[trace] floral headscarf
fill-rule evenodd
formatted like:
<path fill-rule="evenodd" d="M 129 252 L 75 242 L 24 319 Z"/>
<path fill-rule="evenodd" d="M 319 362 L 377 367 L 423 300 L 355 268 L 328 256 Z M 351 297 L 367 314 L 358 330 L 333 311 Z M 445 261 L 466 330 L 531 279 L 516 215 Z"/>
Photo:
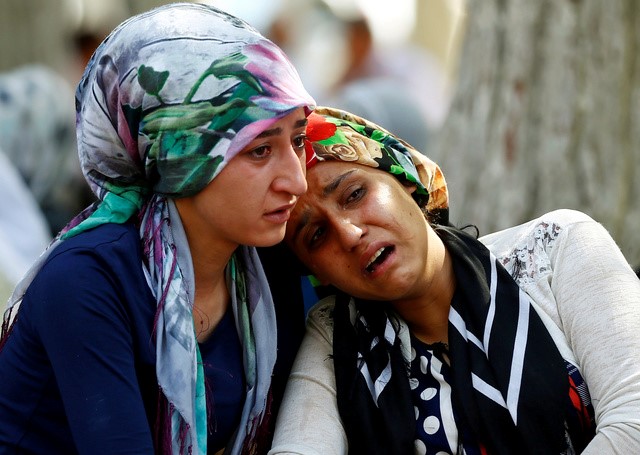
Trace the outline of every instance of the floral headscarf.
<path fill-rule="evenodd" d="M 78 151 L 83 172 L 99 202 L 82 212 L 63 231 L 14 291 L 9 307 L 19 304 L 31 280 L 58 242 L 104 223 L 123 223 L 137 216 L 144 252 L 147 281 L 158 302 L 156 333 L 156 371 L 160 388 L 166 398 L 171 452 L 176 453 L 206 453 L 207 426 L 203 371 L 192 322 L 192 309 L 194 282 L 188 243 L 172 199 L 196 194 L 211 182 L 231 159 L 262 131 L 297 108 L 304 107 L 309 111 L 314 102 L 303 87 L 297 73 L 281 50 L 244 22 L 212 7 L 189 3 L 177 3 L 160 7 L 125 21 L 104 40 L 91 59 L 76 91 Z M 224 453 L 249 453 L 267 420 L 271 377 L 276 357 L 276 329 L 274 308 L 266 279 L 254 248 L 241 247 L 227 268 L 227 279 L 244 355 L 247 392 L 240 427 Z"/>
<path fill-rule="evenodd" d="M 170 197 L 190 196 L 204 188 L 244 146 L 275 121 L 299 107 L 313 105 L 313 101 L 304 89 L 297 73 L 280 49 L 243 21 L 213 8 L 196 4 L 171 4 L 129 19 L 106 38 L 91 59 L 76 92 L 78 149 L 83 171 L 92 189 L 102 202 L 101 206 L 85 224 L 84 228 L 107 221 L 124 221 L 137 211 L 150 192 Z"/>
<path fill-rule="evenodd" d="M 345 111 L 326 107 L 317 107 L 308 118 L 307 137 L 307 168 L 311 167 L 318 161 L 333 160 L 351 162 L 387 171 L 403 182 L 416 185 L 416 190 L 412 195 L 430 221 L 440 224 L 448 224 L 449 201 L 446 182 L 439 166 L 424 155 L 415 150 L 412 146 L 376 124 Z"/>

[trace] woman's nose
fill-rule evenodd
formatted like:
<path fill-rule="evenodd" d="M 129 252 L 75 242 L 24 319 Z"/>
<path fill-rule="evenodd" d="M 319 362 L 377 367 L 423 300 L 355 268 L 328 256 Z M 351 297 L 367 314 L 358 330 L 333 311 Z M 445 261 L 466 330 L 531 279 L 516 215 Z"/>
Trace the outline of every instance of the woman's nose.
<path fill-rule="evenodd" d="M 286 152 L 281 163 L 280 175 L 273 184 L 276 191 L 283 191 L 296 196 L 300 196 L 306 192 L 307 188 L 306 174 L 305 170 L 304 153 L 301 157 L 291 146 Z"/>
<path fill-rule="evenodd" d="M 344 218 L 337 221 L 335 229 L 336 229 L 338 240 L 344 249 L 348 251 L 351 250 L 359 244 L 361 239 L 365 234 L 365 229 L 351 219 L 347 218 Z"/>

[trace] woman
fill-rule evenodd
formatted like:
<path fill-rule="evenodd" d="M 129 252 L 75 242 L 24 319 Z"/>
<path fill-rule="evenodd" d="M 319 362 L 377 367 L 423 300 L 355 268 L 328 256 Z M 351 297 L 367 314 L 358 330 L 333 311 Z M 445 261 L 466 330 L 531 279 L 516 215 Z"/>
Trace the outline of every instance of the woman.
<path fill-rule="evenodd" d="M 269 444 L 279 381 L 288 374 L 289 360 L 278 347 L 296 344 L 276 311 L 267 280 L 254 246 L 270 246 L 282 240 L 290 210 L 306 188 L 304 174 L 306 117 L 313 103 L 285 55 L 246 23 L 213 8 L 187 3 L 164 6 L 125 21 L 100 45 L 87 67 L 76 93 L 78 146 L 82 169 L 99 202 L 70 223 L 16 288 L 5 318 L 0 357 L 0 453 L 218 453 L 265 453 Z"/>
<path fill-rule="evenodd" d="M 0 74 L 0 146 L 11 161 L 30 190 L 46 220 L 50 238 L 56 235 L 72 217 L 94 200 L 93 196 L 87 186 L 78 163 L 75 130 L 75 116 L 72 85 L 59 74 L 42 64 L 28 64 Z"/>
<path fill-rule="evenodd" d="M 300 198 L 287 225 L 285 242 L 319 282 L 340 289 L 310 310 L 306 335 L 293 368 L 278 419 L 271 454 L 407 454 L 505 454 L 640 453 L 640 333 L 640 283 L 604 228 L 581 212 L 558 210 L 522 225 L 479 239 L 449 225 L 446 184 L 439 168 L 381 127 L 343 112 L 318 107 L 310 117 L 307 135 L 317 156 L 307 171 L 308 192 Z"/>

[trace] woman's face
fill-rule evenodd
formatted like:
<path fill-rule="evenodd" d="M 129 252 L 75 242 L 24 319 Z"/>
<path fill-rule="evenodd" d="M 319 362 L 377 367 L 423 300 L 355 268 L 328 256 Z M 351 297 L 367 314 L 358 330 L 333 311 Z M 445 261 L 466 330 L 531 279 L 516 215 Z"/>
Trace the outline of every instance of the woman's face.
<path fill-rule="evenodd" d="M 285 226 L 298 197 L 306 191 L 304 142 L 307 122 L 304 110 L 300 108 L 276 122 L 269 129 L 264 131 L 230 161 L 208 186 L 194 196 L 175 200 L 188 236 L 204 236 L 214 241 L 221 241 L 233 247 L 241 244 L 256 246 L 271 246 L 282 240 L 285 232 Z"/>
<path fill-rule="evenodd" d="M 287 227 L 285 239 L 288 245 L 322 283 L 333 285 L 354 296 L 367 299 L 396 301 L 418 297 L 426 278 L 427 262 L 427 243 L 431 229 L 411 195 L 415 188 L 403 186 L 392 174 L 366 166 L 336 161 L 324 161 L 307 170 L 308 191 L 298 201 Z"/>

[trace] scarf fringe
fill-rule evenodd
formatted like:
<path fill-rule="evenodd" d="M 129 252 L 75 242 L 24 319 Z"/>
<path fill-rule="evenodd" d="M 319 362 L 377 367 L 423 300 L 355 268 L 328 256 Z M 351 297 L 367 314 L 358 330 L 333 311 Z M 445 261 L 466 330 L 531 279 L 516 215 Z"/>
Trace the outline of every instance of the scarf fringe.
<path fill-rule="evenodd" d="M 173 455 L 172 421 L 172 417 L 176 411 L 174 404 L 169 403 L 161 388 L 159 386 L 158 391 L 156 418 L 154 432 L 154 444 L 156 453 L 164 455 Z M 189 425 L 181 421 L 179 430 L 177 435 L 177 439 L 179 443 L 179 454 L 192 454 L 193 450 L 193 444 L 187 444 L 187 439 L 190 429 Z"/>
<path fill-rule="evenodd" d="M 248 423 L 248 430 L 242 445 L 242 455 L 258 455 L 267 452 L 271 445 L 273 434 L 273 428 L 275 424 L 275 419 L 273 419 L 272 407 L 273 401 L 272 391 L 271 388 L 268 394 L 264 413 L 256 416 Z"/>
<path fill-rule="evenodd" d="M 154 430 L 154 443 L 156 452 L 165 455 L 171 455 L 172 440 L 171 433 L 171 408 L 161 388 L 158 387 L 156 418 Z"/>
<path fill-rule="evenodd" d="M 10 307 L 12 308 L 7 309 L 4 315 L 0 332 L 0 352 L 2 351 L 13 329 L 15 321 L 18 315 L 12 320 L 12 318 L 14 307 Z"/>
<path fill-rule="evenodd" d="M 205 392 L 206 413 L 207 421 L 207 430 L 208 434 L 211 434 L 217 432 L 217 420 L 215 417 L 215 412 L 214 408 L 215 404 L 214 400 L 213 391 L 209 380 L 206 374 L 204 378 Z"/>

